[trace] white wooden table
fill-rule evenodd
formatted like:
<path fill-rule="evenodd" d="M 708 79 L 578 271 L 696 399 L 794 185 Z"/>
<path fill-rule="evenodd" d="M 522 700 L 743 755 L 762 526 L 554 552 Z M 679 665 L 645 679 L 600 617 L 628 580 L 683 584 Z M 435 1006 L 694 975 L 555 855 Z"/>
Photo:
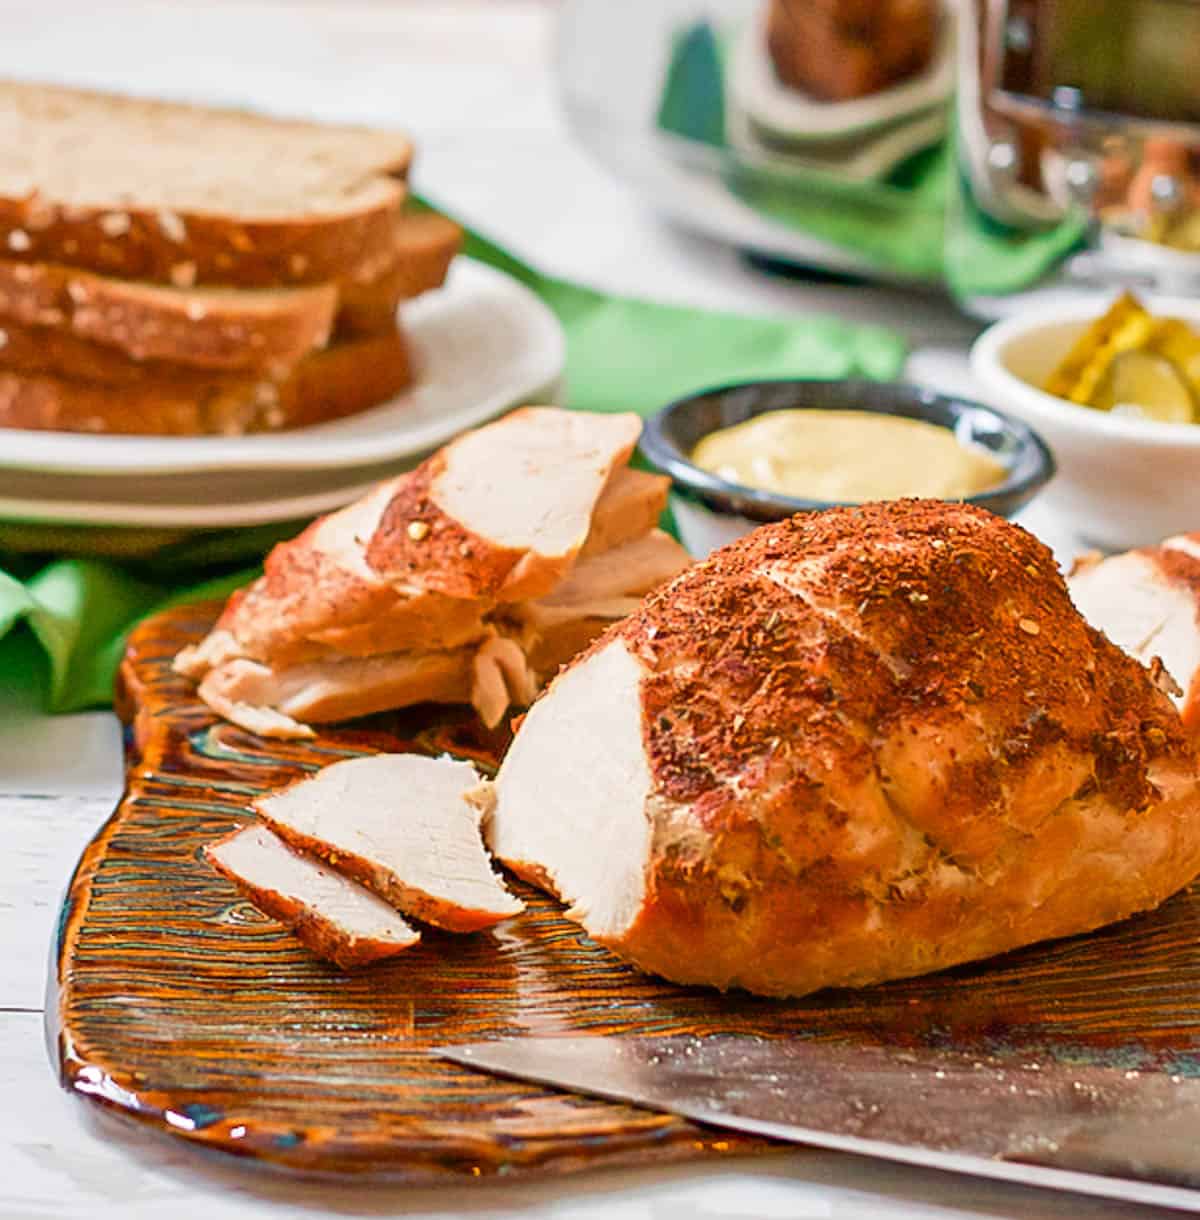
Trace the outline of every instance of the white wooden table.
<path fill-rule="evenodd" d="M 720 246 L 670 230 L 573 147 L 555 110 L 548 62 L 553 6 L 535 3 L 244 2 L 237 0 L 110 1 L 103 4 L 0 0 L 0 74 L 267 106 L 321 117 L 388 121 L 408 126 L 419 138 L 418 186 L 546 268 L 615 290 L 762 313 L 827 312 L 897 326 L 914 342 L 913 374 L 944 383 L 960 383 L 972 327 L 938 299 L 893 291 L 765 279 Z M 57 1088 L 45 1054 L 42 1024 L 46 961 L 58 901 L 79 853 L 119 796 L 120 759 L 117 723 L 108 712 L 46 719 L 0 675 L 0 964 L 0 1220 L 46 1217 L 270 1217 L 306 1214 L 716 1220 L 785 1217 L 902 1218 L 988 1216 L 1088 1218 L 1151 1212 L 804 1150 L 737 1165 L 591 1174 L 547 1183 L 497 1184 L 423 1192 L 351 1185 L 313 1185 L 199 1158 L 190 1148 L 103 1126 Z M 1032 523 L 1050 531 L 1054 519 L 1043 511 Z"/>

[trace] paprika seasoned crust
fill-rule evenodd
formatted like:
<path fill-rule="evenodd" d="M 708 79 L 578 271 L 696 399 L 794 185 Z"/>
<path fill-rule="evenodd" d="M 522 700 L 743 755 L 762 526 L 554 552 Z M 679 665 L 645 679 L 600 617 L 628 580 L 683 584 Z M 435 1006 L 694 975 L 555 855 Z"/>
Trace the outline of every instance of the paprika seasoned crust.
<path fill-rule="evenodd" d="M 784 996 L 909 976 L 1087 930 L 1157 905 L 1200 873 L 1200 804 L 1196 756 L 1175 710 L 1144 669 L 1082 620 L 1047 549 L 1019 528 L 969 506 L 908 501 L 814 514 L 763 527 L 666 584 L 564 670 L 529 711 L 497 777 L 489 844 L 502 863 L 559 894 L 591 936 L 647 971 L 678 981 Z"/>

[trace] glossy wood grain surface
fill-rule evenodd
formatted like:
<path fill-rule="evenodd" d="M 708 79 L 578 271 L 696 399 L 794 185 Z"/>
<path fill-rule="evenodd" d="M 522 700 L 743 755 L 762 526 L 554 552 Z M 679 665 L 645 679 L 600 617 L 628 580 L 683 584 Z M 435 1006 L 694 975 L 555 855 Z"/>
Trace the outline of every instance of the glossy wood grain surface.
<path fill-rule="evenodd" d="M 1178 896 L 1159 911 L 1088 937 L 1047 945 L 921 980 L 785 1003 L 679 988 L 641 976 L 593 944 L 545 898 L 517 884 L 530 911 L 489 934 L 462 936 L 427 931 L 420 946 L 383 965 L 349 975 L 315 960 L 284 930 L 252 909 L 200 857 L 202 844 L 248 818 L 253 796 L 342 757 L 385 749 L 450 750 L 487 764 L 504 744 L 453 720 L 378 718 L 301 743 L 269 742 L 214 720 L 169 666 L 174 653 L 208 629 L 216 606 L 181 608 L 151 619 L 134 634 L 123 670 L 120 710 L 127 725 L 127 790 L 119 808 L 83 854 L 58 925 L 56 990 L 49 1007 L 52 1045 L 65 1087 L 147 1126 L 211 1148 L 304 1171 L 384 1174 L 419 1181 L 762 1152 L 770 1144 L 702 1130 L 681 1120 L 480 1075 L 430 1056 L 431 1047 L 498 1036 L 626 1033 L 749 1033 L 1038 1057 L 1047 1072 L 1085 1063 L 1200 1076 L 1200 888 Z"/>

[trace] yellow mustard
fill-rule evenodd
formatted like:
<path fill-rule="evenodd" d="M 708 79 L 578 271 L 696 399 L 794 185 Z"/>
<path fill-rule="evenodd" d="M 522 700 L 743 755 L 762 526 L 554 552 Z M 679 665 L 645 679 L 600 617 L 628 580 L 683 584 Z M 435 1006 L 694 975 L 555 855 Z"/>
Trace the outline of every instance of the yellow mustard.
<path fill-rule="evenodd" d="M 870 412 L 807 409 L 773 411 L 703 437 L 691 455 L 694 464 L 732 483 L 805 499 L 849 503 L 910 497 L 960 499 L 996 487 L 1005 479 L 1005 468 L 982 449 L 961 443 L 950 430 L 918 420 Z"/>

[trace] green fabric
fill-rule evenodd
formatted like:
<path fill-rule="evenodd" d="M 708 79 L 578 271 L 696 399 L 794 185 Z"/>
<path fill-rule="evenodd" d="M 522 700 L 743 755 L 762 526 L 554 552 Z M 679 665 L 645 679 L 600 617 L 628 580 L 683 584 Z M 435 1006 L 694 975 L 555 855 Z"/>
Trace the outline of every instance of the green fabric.
<path fill-rule="evenodd" d="M 661 128 L 719 148 L 726 146 L 726 129 L 723 78 L 723 52 L 708 25 L 702 22 L 683 32 L 674 45 L 658 113 L 658 123 Z"/>
<path fill-rule="evenodd" d="M 1070 218 L 1055 226 L 1036 232 L 1015 231 L 989 218 L 974 202 L 968 181 L 960 173 L 950 178 L 950 203 L 945 242 L 945 277 L 953 292 L 960 297 L 1005 295 L 1026 289 L 1048 274 L 1069 254 L 1082 245 L 1088 225 L 1083 217 Z"/>
<path fill-rule="evenodd" d="M 897 376 L 905 357 L 903 342 L 891 332 L 825 318 L 754 318 L 616 297 L 543 275 L 477 234 L 468 234 L 467 253 L 507 271 L 535 291 L 559 318 L 567 335 L 568 403 L 576 409 L 598 411 L 635 410 L 645 416 L 677 396 L 717 383 L 747 378 L 865 376 L 883 379 Z M 145 615 L 179 602 L 222 596 L 254 576 L 257 569 L 243 566 L 259 559 L 272 542 L 299 529 L 295 524 L 254 530 L 210 532 L 188 538 L 166 533 L 163 545 L 146 555 L 108 529 L 94 533 L 95 547 L 126 554 L 125 562 L 92 558 L 56 558 L 45 564 L 25 552 L 46 536 L 78 553 L 89 544 L 86 530 L 39 533 L 36 527 L 0 527 L 0 547 L 7 545 L 0 572 L 0 670 L 0 687 L 44 690 L 47 709 L 61 713 L 110 703 L 114 673 L 130 628 Z M 30 664 L 31 638 L 36 641 L 46 665 Z"/>
<path fill-rule="evenodd" d="M 1046 275 L 1083 240 L 1084 226 L 1077 218 L 1034 234 L 1006 229 L 990 220 L 974 203 L 957 168 L 953 136 L 905 160 L 880 180 L 856 181 L 778 158 L 769 166 L 741 162 L 725 138 L 727 44 L 707 22 L 700 22 L 684 30 L 675 38 L 658 110 L 658 124 L 663 131 L 725 151 L 723 174 L 727 187 L 747 204 L 776 221 L 859 255 L 883 272 L 945 282 L 960 297 L 1001 294 L 1025 289 Z"/>

